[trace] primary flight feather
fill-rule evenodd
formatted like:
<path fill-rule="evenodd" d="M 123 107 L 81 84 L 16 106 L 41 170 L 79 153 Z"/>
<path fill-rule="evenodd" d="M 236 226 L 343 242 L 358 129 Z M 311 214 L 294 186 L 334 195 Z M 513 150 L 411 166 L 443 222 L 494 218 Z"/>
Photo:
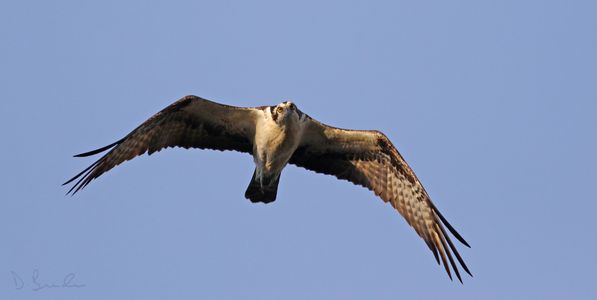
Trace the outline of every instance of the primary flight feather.
<path fill-rule="evenodd" d="M 446 220 L 435 206 L 413 171 L 387 137 L 379 131 L 351 130 L 332 127 L 319 122 L 300 111 L 293 102 L 287 101 L 274 106 L 247 108 L 220 104 L 195 96 L 185 96 L 154 115 L 126 136 L 114 143 L 96 150 L 76 155 L 74 157 L 86 157 L 109 150 L 105 155 L 63 185 L 75 182 L 67 193 L 74 194 L 104 173 L 123 162 L 145 153 L 151 154 L 167 147 L 175 147 L 238 151 L 252 154 L 256 167 L 244 196 L 254 202 L 268 203 L 275 200 L 281 172 L 288 163 L 323 174 L 328 174 L 367 188 L 394 207 L 425 242 L 434 255 L 438 263 L 442 262 L 448 275 L 452 278 L 448 261 L 457 277 L 462 282 L 461 276 L 452 254 L 467 273 L 472 276 L 446 231 L 444 226 L 464 245 L 471 247 Z"/>

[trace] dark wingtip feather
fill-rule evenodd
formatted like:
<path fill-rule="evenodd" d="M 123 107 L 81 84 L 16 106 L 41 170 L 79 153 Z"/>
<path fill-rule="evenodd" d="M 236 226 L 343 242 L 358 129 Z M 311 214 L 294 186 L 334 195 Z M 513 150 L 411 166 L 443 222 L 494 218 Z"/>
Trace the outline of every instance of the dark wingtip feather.
<path fill-rule="evenodd" d="M 88 178 L 88 176 L 100 162 L 103 157 L 102 157 L 85 169 L 67 181 L 62 184 L 62 186 L 66 185 L 78 179 L 79 179 L 69 190 L 66 194 L 72 196 L 77 193 L 80 189 L 84 188 L 93 178 Z M 105 151 L 110 149 L 119 144 L 125 139 L 123 138 L 111 144 L 98 149 L 83 153 L 75 155 L 73 157 L 85 157 L 97 154 Z"/>
<path fill-rule="evenodd" d="M 450 271 L 449 272 L 449 267 L 450 266 L 446 267 L 447 272 L 450 280 L 453 281 L 453 278 Z"/>
<path fill-rule="evenodd" d="M 83 153 L 75 155 L 73 156 L 76 157 L 85 157 L 97 154 L 105 151 L 115 146 L 123 141 L 125 139 L 121 139 L 111 144 L 98 149 Z"/>
<path fill-rule="evenodd" d="M 77 179 L 79 180 L 69 189 L 69 191 L 65 194 L 68 195 L 70 194 L 72 196 L 79 191 L 79 190 L 87 184 L 81 185 L 81 184 L 85 179 L 86 181 L 88 176 L 102 160 L 103 157 L 96 161 L 88 167 L 70 179 L 61 185 L 63 186 L 68 184 L 72 182 Z"/>
<path fill-rule="evenodd" d="M 80 189 L 86 185 L 84 182 L 89 174 L 89 173 L 93 171 L 93 166 L 94 168 L 95 164 L 91 165 L 88 169 L 84 170 L 85 174 L 70 188 L 66 195 L 69 195 L 74 196 Z M 82 175 L 83 173 L 78 174 L 73 180 Z"/>
<path fill-rule="evenodd" d="M 442 233 L 440 236 L 440 240 L 442 244 L 444 251 L 448 257 L 450 264 L 456 275 L 459 281 L 463 284 L 462 279 L 457 266 L 455 263 L 450 250 L 447 246 L 446 241 L 446 237 L 444 229 L 440 229 Z M 440 227 L 440 225 L 436 224 L 436 227 Z M 454 251 L 453 247 L 451 251 Z"/>
<path fill-rule="evenodd" d="M 88 171 L 92 168 L 99 163 L 99 160 L 97 161 L 82 171 L 67 181 L 62 184 L 62 186 L 66 185 L 70 183 L 78 178 Z"/>
<path fill-rule="evenodd" d="M 442 249 L 441 238 L 438 231 L 437 235 L 435 245 L 436 243 L 436 248 L 438 248 L 438 251 L 441 257 L 442 263 L 444 266 L 445 270 L 447 273 L 451 281 L 453 281 L 451 273 L 450 268 L 447 262 L 446 255 L 445 253 L 449 251 L 443 247 Z"/>
<path fill-rule="evenodd" d="M 440 263 L 439 256 L 436 248 L 434 248 L 433 251 L 434 256 L 436 261 L 439 266 Z"/>
<path fill-rule="evenodd" d="M 467 273 L 472 277 L 474 277 L 473 276 L 469 269 L 457 250 L 455 246 L 446 232 L 442 226 L 438 226 L 446 239 L 447 242 L 450 248 L 465 271 Z"/>
<path fill-rule="evenodd" d="M 435 246 L 430 240 L 425 240 L 425 244 L 426 243 L 428 247 L 434 255 L 436 261 L 439 266 L 440 263 L 439 258 L 436 247 Z"/>
<path fill-rule="evenodd" d="M 471 247 L 468 243 L 454 228 L 439 211 L 431 201 L 430 204 L 432 206 L 433 210 L 438 216 L 441 220 L 442 222 L 449 230 L 461 243 L 469 248 L 471 248 Z"/>

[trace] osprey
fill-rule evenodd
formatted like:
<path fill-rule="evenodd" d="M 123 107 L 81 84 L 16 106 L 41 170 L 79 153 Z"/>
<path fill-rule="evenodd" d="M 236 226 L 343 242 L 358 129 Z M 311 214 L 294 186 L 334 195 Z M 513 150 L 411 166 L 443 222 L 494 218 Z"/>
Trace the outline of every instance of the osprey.
<path fill-rule="evenodd" d="M 74 194 L 104 173 L 124 162 L 145 153 L 149 155 L 164 148 L 175 147 L 238 151 L 252 154 L 256 167 L 244 196 L 253 202 L 269 203 L 275 200 L 282 170 L 288 163 L 319 173 L 328 174 L 367 188 L 394 207 L 425 242 L 434 255 L 438 265 L 440 256 L 448 276 L 452 279 L 448 259 L 458 279 L 462 280 L 453 258 L 452 253 L 466 272 L 472 275 L 445 230 L 444 225 L 460 242 L 469 247 L 467 243 L 439 212 L 413 171 L 387 137 L 380 131 L 351 130 L 332 127 L 319 122 L 300 111 L 293 102 L 287 101 L 274 106 L 266 106 L 250 108 L 236 107 L 217 103 L 191 95 L 178 100 L 153 116 L 120 140 L 99 149 L 74 156 L 85 157 L 111 150 L 90 166 L 63 184 L 68 184 L 78 179 L 67 194 Z"/>

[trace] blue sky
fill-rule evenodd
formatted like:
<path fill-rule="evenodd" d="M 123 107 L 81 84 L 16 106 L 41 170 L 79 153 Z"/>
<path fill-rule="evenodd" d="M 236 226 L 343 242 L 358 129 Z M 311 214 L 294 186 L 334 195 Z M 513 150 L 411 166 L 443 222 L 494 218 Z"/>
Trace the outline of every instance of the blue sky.
<path fill-rule="evenodd" d="M 0 112 L 0 133 L 2 137 L 0 211 L 0 299 L 281 299 L 597 299 L 594 269 L 597 265 L 594 221 L 597 137 L 597 5 L 592 1 L 212 1 L 165 2 L 117 1 L 5 1 L 0 4 Z M 450 281 L 421 240 L 395 210 L 364 189 L 292 166 L 285 169 L 275 204 L 253 205 L 242 196 L 254 169 L 248 154 L 172 149 L 127 162 L 98 179 L 73 198 L 59 185 L 95 160 L 75 158 L 71 155 L 104 146 L 122 137 L 155 112 L 188 93 L 241 107 L 273 104 L 290 99 L 314 118 L 339 127 L 382 130 L 390 137 L 422 181 L 437 206 L 473 247 L 459 247 L 475 278 L 464 277 L 464 285 Z M 35 271 L 41 284 L 57 284 L 71 272 L 80 288 L 47 288 L 35 291 L 31 280 Z"/>

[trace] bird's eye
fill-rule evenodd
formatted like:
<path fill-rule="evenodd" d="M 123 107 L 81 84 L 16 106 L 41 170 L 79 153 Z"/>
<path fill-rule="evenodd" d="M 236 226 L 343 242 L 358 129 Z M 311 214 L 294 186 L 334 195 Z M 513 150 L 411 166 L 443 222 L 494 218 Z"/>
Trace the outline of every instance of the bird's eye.
<path fill-rule="evenodd" d="M 275 110 L 279 113 L 282 113 L 283 112 L 283 108 L 281 107 L 277 107 L 277 110 Z"/>

